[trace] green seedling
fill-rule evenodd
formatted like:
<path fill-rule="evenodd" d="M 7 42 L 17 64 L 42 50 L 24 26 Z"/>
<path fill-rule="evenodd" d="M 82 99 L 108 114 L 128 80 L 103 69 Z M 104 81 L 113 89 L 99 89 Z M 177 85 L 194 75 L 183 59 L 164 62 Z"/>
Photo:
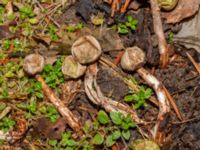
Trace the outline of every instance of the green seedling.
<path fill-rule="evenodd" d="M 37 109 L 37 104 L 35 100 L 30 101 L 32 102 L 26 103 L 20 103 L 16 105 L 18 108 L 26 110 L 28 113 L 26 114 L 26 118 L 30 119 L 34 116 L 36 115 Z"/>
<path fill-rule="evenodd" d="M 35 79 L 31 79 L 28 81 L 32 84 L 27 88 L 27 92 L 33 95 L 34 94 L 36 98 L 42 99 L 43 97 L 43 95 L 42 86 L 40 82 L 33 80 Z"/>
<path fill-rule="evenodd" d="M 7 117 L 3 118 L 0 122 L 0 130 L 1 130 L 5 133 L 9 131 L 16 123 L 13 119 Z"/>
<path fill-rule="evenodd" d="M 5 14 L 5 8 L 1 6 L 0 7 L 0 24 L 3 24 L 5 20 L 4 16 Z"/>
<path fill-rule="evenodd" d="M 61 140 L 56 140 L 52 139 L 48 141 L 48 144 L 52 147 L 57 150 L 58 149 L 79 149 L 90 150 L 95 149 L 100 146 L 105 145 L 108 147 L 110 147 L 115 144 L 118 140 L 122 139 L 129 140 L 131 136 L 130 131 L 130 129 L 135 128 L 136 126 L 132 119 L 129 115 L 125 117 L 121 113 L 117 112 L 112 112 L 108 115 L 105 111 L 101 110 L 98 113 L 96 121 L 92 122 L 89 120 L 85 122 L 85 124 L 82 129 L 84 133 L 84 137 L 77 141 L 78 140 L 75 141 L 72 137 L 70 133 L 64 133 Z"/>
<path fill-rule="evenodd" d="M 152 89 L 148 88 L 143 87 L 145 86 L 140 86 L 140 87 L 139 91 L 135 94 L 130 94 L 126 96 L 125 96 L 124 100 L 127 102 L 134 102 L 134 107 L 137 109 L 142 107 L 146 107 L 147 105 L 146 100 L 150 98 L 152 94 Z"/>
<path fill-rule="evenodd" d="M 120 23 L 117 25 L 118 33 L 123 34 L 127 34 L 129 32 L 128 27 L 124 24 Z"/>
<path fill-rule="evenodd" d="M 69 25 L 66 27 L 66 31 L 69 32 L 74 32 L 83 28 L 84 27 L 82 23 L 76 23 L 78 24 Z"/>
<path fill-rule="evenodd" d="M 54 26 L 55 25 L 49 24 L 47 28 L 48 33 L 49 33 L 52 40 L 55 41 L 59 39 L 59 38 L 56 32 L 59 30 Z"/>
<path fill-rule="evenodd" d="M 30 17 L 30 18 L 34 16 L 34 14 L 31 6 L 29 5 L 25 5 L 19 8 L 20 15 L 20 18 L 23 20 Z"/>
<path fill-rule="evenodd" d="M 118 33 L 123 34 L 127 34 L 129 32 L 129 28 L 131 31 L 135 31 L 137 27 L 138 21 L 138 20 L 133 19 L 132 16 L 128 16 L 128 18 L 126 22 L 124 23 L 126 24 L 118 23 L 117 27 Z"/>
<path fill-rule="evenodd" d="M 95 138 L 98 138 L 102 140 L 106 137 L 105 140 L 105 144 L 109 147 L 110 147 L 114 144 L 115 144 L 118 139 L 123 138 L 126 140 L 129 140 L 130 136 L 130 131 L 128 130 L 136 126 L 134 122 L 133 122 L 131 117 L 129 115 L 125 117 L 121 113 L 117 112 L 110 112 L 110 115 L 111 121 L 115 126 L 114 128 L 110 127 L 105 128 L 105 130 L 110 131 L 105 135 L 101 135 L 100 133 L 96 133 L 99 135 Z M 106 112 L 102 111 L 99 111 L 98 116 L 97 118 L 100 124 L 104 124 L 104 125 L 109 123 L 110 121 L 110 120 Z M 92 139 L 95 141 L 96 141 L 96 139 Z M 98 144 L 100 145 L 100 143 L 95 143 Z M 101 144 L 103 143 L 102 141 Z M 109 134 L 110 133 L 112 134 Z"/>
<path fill-rule="evenodd" d="M 138 23 L 138 20 L 133 19 L 133 17 L 132 16 L 128 16 L 128 19 L 126 23 L 125 23 L 127 27 L 128 27 L 133 31 L 135 31 Z"/>
<path fill-rule="evenodd" d="M 168 37 L 168 41 L 171 45 L 173 43 L 174 39 L 174 33 L 173 32 L 169 32 Z"/>
<path fill-rule="evenodd" d="M 49 105 L 46 107 L 44 106 L 40 108 L 40 112 L 44 114 L 46 118 L 47 117 L 52 123 L 55 123 L 57 120 L 59 116 L 59 114 L 57 110 L 54 106 L 50 105 Z"/>
<path fill-rule="evenodd" d="M 10 47 L 11 43 L 11 41 L 7 39 L 3 41 L 3 46 L 7 51 Z"/>
<path fill-rule="evenodd" d="M 64 83 L 64 76 L 61 69 L 62 67 L 62 65 L 64 58 L 62 57 L 58 59 L 53 65 L 49 64 L 45 65 L 44 69 L 43 70 L 42 75 L 45 80 L 45 81 L 49 86 L 50 88 L 54 88 L 54 89 L 62 83 Z"/>

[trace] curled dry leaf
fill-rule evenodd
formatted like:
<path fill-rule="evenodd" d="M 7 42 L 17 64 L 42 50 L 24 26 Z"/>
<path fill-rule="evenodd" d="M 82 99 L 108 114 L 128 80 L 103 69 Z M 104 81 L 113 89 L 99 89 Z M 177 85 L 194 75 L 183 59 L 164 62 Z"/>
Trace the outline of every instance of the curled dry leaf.
<path fill-rule="evenodd" d="M 179 0 L 179 2 L 177 6 L 173 11 L 167 12 L 163 12 L 162 14 L 164 18 L 165 18 L 167 23 L 172 23 L 174 24 L 179 22 L 186 18 L 193 16 L 198 10 L 199 8 L 200 0 Z"/>
<path fill-rule="evenodd" d="M 83 75 L 84 74 L 86 70 L 86 66 L 84 66 L 78 63 L 73 57 L 74 56 L 67 56 L 67 58 L 66 56 L 62 66 L 62 71 L 65 76 L 67 79 L 70 78 L 76 79 Z"/>
<path fill-rule="evenodd" d="M 77 59 L 79 63 L 84 64 L 88 64 L 93 62 L 97 60 L 100 56 L 102 52 L 101 47 L 99 43 L 93 36 L 87 35 L 88 36 L 84 36 L 80 37 L 77 41 L 76 40 L 72 46 L 72 55 L 73 55 L 75 59 Z"/>
<path fill-rule="evenodd" d="M 175 35 L 174 36 L 174 42 L 175 42 L 186 47 L 188 49 L 193 48 L 198 52 L 200 53 L 200 27 L 199 29 L 200 25 L 200 11 L 194 16 L 196 17 L 190 18 L 192 19 L 186 21 L 182 23 L 182 27 L 180 31 Z"/>
<path fill-rule="evenodd" d="M 64 131 L 66 127 L 66 123 L 64 117 L 63 119 L 62 117 L 58 119 L 55 123 L 51 123 L 48 119 L 44 118 L 39 118 L 36 122 L 33 127 L 33 131 L 32 133 L 33 137 L 38 138 L 40 136 L 44 136 L 45 138 L 56 139 L 60 139 L 62 134 Z"/>
<path fill-rule="evenodd" d="M 17 23 L 13 21 L 14 22 L 7 23 L 9 24 L 1 25 L 0 26 L 0 40 L 5 39 L 10 39 L 15 37 L 19 37 L 19 36 L 21 33 L 22 32 L 18 30 L 14 33 L 13 33 L 9 30 L 10 26 L 16 26 Z"/>

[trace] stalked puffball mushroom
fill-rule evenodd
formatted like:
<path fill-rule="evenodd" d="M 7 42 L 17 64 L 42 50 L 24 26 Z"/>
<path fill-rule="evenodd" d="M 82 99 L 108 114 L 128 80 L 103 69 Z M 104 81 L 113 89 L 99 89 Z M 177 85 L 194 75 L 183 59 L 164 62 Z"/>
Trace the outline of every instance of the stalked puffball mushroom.
<path fill-rule="evenodd" d="M 130 47 L 126 49 L 121 59 L 121 66 L 124 70 L 129 71 L 133 71 L 137 69 L 142 66 L 145 62 L 145 53 L 139 48 L 135 46 L 136 47 Z"/>
<path fill-rule="evenodd" d="M 66 80 L 67 79 L 71 78 L 76 79 L 83 75 L 84 74 L 86 70 L 86 66 L 84 66 L 77 62 L 73 57 L 74 56 L 66 56 L 63 63 L 62 67 L 62 71 L 65 76 Z"/>
<path fill-rule="evenodd" d="M 38 73 L 42 72 L 42 71 L 44 67 L 45 61 L 43 56 L 39 54 L 30 54 L 26 56 L 24 60 L 23 67 L 24 71 L 28 74 L 30 75 L 34 75 Z"/>
<path fill-rule="evenodd" d="M 97 60 L 100 56 L 102 52 L 101 47 L 99 43 L 93 36 L 87 35 L 82 37 L 81 37 L 77 40 L 76 40 L 72 46 L 72 54 L 76 60 L 78 60 L 79 63 L 84 64 L 88 64 L 93 62 Z"/>

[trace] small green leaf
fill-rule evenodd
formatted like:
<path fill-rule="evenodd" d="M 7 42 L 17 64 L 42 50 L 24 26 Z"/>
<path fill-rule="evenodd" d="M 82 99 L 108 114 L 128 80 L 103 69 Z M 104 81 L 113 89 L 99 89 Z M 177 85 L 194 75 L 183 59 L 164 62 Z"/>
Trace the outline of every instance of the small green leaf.
<path fill-rule="evenodd" d="M 43 93 L 37 92 L 35 93 L 36 97 L 41 98 L 43 98 Z"/>
<path fill-rule="evenodd" d="M 98 133 L 93 137 L 92 142 L 92 143 L 96 145 L 100 145 L 104 142 L 104 138 L 103 135 L 102 135 L 99 133 Z"/>
<path fill-rule="evenodd" d="M 123 34 L 127 34 L 128 33 L 128 29 L 126 25 L 122 24 L 118 24 L 117 29 L 118 29 L 118 33 Z"/>
<path fill-rule="evenodd" d="M 131 23 L 133 25 L 137 25 L 138 24 L 138 20 L 134 19 L 133 20 Z"/>
<path fill-rule="evenodd" d="M 109 147 L 110 147 L 114 144 L 115 144 L 116 141 L 113 140 L 112 135 L 108 135 L 110 136 L 107 136 L 106 141 L 106 146 Z"/>
<path fill-rule="evenodd" d="M 133 20 L 132 16 L 128 16 L 128 22 L 132 22 Z"/>
<path fill-rule="evenodd" d="M 122 122 L 121 127 L 125 130 L 129 129 L 129 127 L 128 123 L 124 122 Z"/>
<path fill-rule="evenodd" d="M 109 118 L 106 112 L 101 110 L 101 111 L 98 112 L 98 118 L 97 116 L 98 121 L 102 124 L 107 124 L 109 122 Z"/>
<path fill-rule="evenodd" d="M 113 132 L 112 135 L 112 139 L 116 141 L 117 140 L 121 137 L 121 132 L 118 130 L 117 130 Z"/>
<path fill-rule="evenodd" d="M 77 144 L 76 143 L 73 139 L 69 139 L 67 142 L 68 147 L 69 146 L 73 146 Z"/>
<path fill-rule="evenodd" d="M 131 135 L 129 130 L 123 130 L 122 132 L 122 136 L 123 136 L 125 140 L 129 140 Z"/>
<path fill-rule="evenodd" d="M 74 150 L 74 148 L 72 147 L 67 147 L 63 150 Z"/>
<path fill-rule="evenodd" d="M 122 117 L 123 117 L 121 113 L 117 112 L 110 112 L 110 116 L 113 123 L 117 125 L 120 125 L 122 122 Z"/>
<path fill-rule="evenodd" d="M 133 100 L 133 95 L 128 95 L 124 97 L 124 101 L 127 102 L 132 102 Z"/>
<path fill-rule="evenodd" d="M 56 141 L 58 140 L 48 140 L 48 144 L 51 146 L 56 146 L 58 142 Z"/>

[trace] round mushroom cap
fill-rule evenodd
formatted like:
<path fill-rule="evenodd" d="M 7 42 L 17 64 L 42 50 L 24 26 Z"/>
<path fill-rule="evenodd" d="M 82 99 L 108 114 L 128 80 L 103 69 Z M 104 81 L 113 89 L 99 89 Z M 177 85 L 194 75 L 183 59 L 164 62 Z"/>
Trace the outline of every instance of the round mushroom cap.
<path fill-rule="evenodd" d="M 66 80 L 67 79 L 71 78 L 76 79 L 80 77 L 84 74 L 86 70 L 86 66 L 84 66 L 77 62 L 73 57 L 74 56 L 68 56 L 66 57 L 65 57 L 62 67 L 62 71 L 65 76 Z"/>
<path fill-rule="evenodd" d="M 93 62 L 97 60 L 100 56 L 102 52 L 101 47 L 99 43 L 93 36 L 89 35 L 81 37 L 73 43 L 72 48 L 72 54 L 77 61 L 81 64 L 88 64 Z"/>
<path fill-rule="evenodd" d="M 29 54 L 31 55 L 27 55 L 24 59 L 23 68 L 26 73 L 30 75 L 34 75 L 38 73 L 42 72 L 42 71 L 44 67 L 45 61 L 43 56 L 38 54 Z"/>
<path fill-rule="evenodd" d="M 139 48 L 135 46 L 136 47 L 130 47 L 126 49 L 121 59 L 121 66 L 124 70 L 129 71 L 133 71 L 137 69 L 142 66 L 145 62 L 145 53 Z"/>

